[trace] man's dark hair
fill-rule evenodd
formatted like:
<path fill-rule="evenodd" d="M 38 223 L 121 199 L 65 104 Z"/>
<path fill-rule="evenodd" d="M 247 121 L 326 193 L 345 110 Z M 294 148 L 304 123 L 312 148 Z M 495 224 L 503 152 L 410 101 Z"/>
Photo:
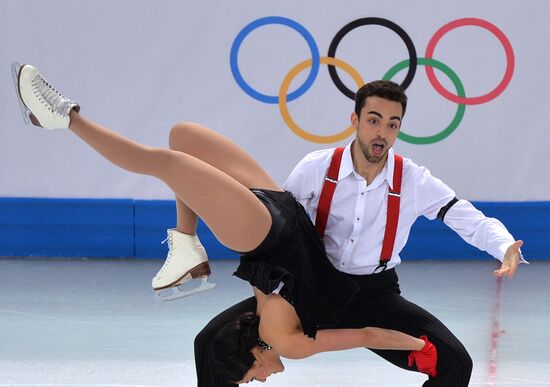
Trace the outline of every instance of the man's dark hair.
<path fill-rule="evenodd" d="M 259 332 L 258 331 L 260 318 L 251 313 L 239 316 L 238 320 L 228 324 L 221 328 L 213 338 L 210 344 L 210 355 L 214 369 L 227 383 L 235 383 L 242 380 L 247 372 L 252 368 L 255 358 L 251 351 L 258 345 Z"/>
<path fill-rule="evenodd" d="M 401 86 L 394 82 L 383 80 L 376 80 L 364 85 L 357 91 L 355 99 L 355 112 L 359 118 L 362 109 L 365 105 L 367 97 L 374 96 L 401 103 L 402 108 L 402 118 L 405 114 L 407 103 L 407 97 Z"/>

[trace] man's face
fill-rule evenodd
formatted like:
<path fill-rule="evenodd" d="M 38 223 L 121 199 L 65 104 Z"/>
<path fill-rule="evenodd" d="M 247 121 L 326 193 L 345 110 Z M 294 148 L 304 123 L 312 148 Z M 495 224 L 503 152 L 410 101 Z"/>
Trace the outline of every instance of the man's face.
<path fill-rule="evenodd" d="M 400 130 L 402 114 L 402 108 L 401 103 L 374 96 L 367 97 L 365 105 L 362 109 L 359 117 L 353 112 L 351 118 L 352 124 L 356 130 L 356 140 L 366 160 L 373 163 L 385 162 L 386 156 L 389 149 L 394 143 Z"/>

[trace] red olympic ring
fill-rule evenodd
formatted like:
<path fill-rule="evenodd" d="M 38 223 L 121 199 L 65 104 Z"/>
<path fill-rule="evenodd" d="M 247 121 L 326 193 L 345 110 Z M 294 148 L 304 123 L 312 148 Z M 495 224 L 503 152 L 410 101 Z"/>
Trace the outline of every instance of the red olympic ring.
<path fill-rule="evenodd" d="M 484 95 L 476 97 L 461 97 L 448 91 L 441 84 L 437 79 L 432 66 L 424 66 L 428 79 L 434 88 L 444 97 L 449 100 L 459 104 L 472 105 L 485 103 L 495 98 L 503 92 L 511 80 L 515 64 L 513 49 L 509 41 L 502 31 L 497 27 L 489 22 L 482 19 L 474 18 L 463 18 L 452 21 L 441 27 L 434 35 L 429 42 L 426 50 L 425 57 L 432 59 L 435 47 L 444 34 L 456 28 L 467 25 L 478 26 L 484 28 L 496 36 L 502 44 L 504 48 L 507 60 L 506 70 L 502 79 L 495 89 Z"/>

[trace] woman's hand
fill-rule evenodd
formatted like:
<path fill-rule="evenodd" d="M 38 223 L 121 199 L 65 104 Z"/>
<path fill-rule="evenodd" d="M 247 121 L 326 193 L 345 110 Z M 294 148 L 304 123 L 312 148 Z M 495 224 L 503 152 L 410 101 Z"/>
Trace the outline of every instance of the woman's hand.
<path fill-rule="evenodd" d="M 417 351 L 411 351 L 408 358 L 408 366 L 411 367 L 416 363 L 416 367 L 420 372 L 424 373 L 433 378 L 437 377 L 437 350 L 435 346 L 428 340 L 426 336 L 421 336 L 420 339 L 422 339 L 425 343 L 424 347 Z"/>

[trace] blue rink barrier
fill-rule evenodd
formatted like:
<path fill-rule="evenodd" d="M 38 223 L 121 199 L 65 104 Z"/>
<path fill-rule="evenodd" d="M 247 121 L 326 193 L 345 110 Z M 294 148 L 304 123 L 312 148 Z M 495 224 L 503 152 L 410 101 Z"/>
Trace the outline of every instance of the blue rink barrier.
<path fill-rule="evenodd" d="M 160 243 L 166 238 L 166 228 L 175 227 L 176 221 L 175 201 L 161 200 L 100 199 L 0 198 L 0 256 L 96 257 L 131 258 L 163 258 L 166 254 L 168 245 Z M 525 244 L 522 250 L 526 259 L 550 259 L 550 202 L 474 202 L 475 206 L 487 215 L 501 220 L 516 238 L 524 240 Z M 466 260 L 488 258 L 488 254 L 478 250 L 465 242 L 455 233 L 439 221 L 430 221 L 420 217 L 413 227 L 408 243 L 401 255 L 403 259 Z M 201 220 L 198 227 L 198 234 L 211 259 L 235 259 L 237 255 L 220 244 Z"/>

